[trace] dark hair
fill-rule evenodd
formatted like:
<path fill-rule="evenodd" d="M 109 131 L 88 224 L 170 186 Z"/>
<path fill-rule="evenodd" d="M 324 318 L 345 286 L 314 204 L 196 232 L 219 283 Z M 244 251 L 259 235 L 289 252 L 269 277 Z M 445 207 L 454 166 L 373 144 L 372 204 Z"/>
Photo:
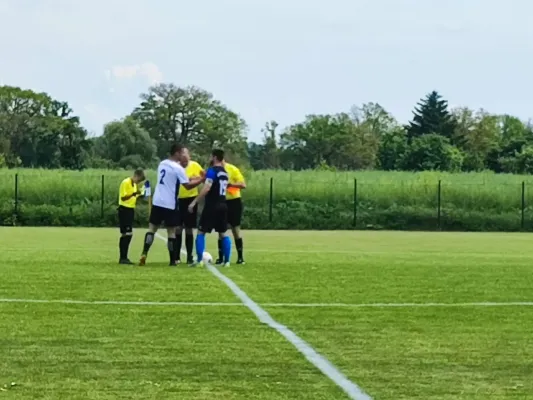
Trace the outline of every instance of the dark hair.
<path fill-rule="evenodd" d="M 136 169 L 134 172 L 134 176 L 136 176 L 144 179 L 145 178 L 145 174 L 143 169 Z"/>
<path fill-rule="evenodd" d="M 170 156 L 173 156 L 174 154 L 182 152 L 184 148 L 181 144 L 175 143 L 171 145 L 170 152 Z"/>
<path fill-rule="evenodd" d="M 217 161 L 222 162 L 224 159 L 224 151 L 221 149 L 215 149 L 212 151 L 212 155 L 216 158 Z"/>

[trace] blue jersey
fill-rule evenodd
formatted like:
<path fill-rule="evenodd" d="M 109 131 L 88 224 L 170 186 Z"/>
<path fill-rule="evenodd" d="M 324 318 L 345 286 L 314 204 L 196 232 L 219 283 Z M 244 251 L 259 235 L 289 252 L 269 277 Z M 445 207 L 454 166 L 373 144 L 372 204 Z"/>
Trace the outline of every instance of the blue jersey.
<path fill-rule="evenodd" d="M 221 166 L 213 166 L 209 167 L 206 173 L 206 183 L 211 183 L 211 187 L 205 198 L 205 205 L 208 206 L 220 204 L 226 202 L 226 195 L 228 183 L 229 182 L 228 175 L 225 169 Z"/>

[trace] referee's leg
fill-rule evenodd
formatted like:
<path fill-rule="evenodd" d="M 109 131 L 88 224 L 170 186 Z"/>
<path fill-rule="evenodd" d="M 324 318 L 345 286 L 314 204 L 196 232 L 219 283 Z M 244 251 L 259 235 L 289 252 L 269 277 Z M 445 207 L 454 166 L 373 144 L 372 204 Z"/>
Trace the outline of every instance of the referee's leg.
<path fill-rule="evenodd" d="M 129 247 L 132 239 L 132 235 L 134 215 L 134 209 L 121 206 L 119 206 L 118 210 L 118 214 L 120 230 L 121 235 L 119 242 L 119 251 L 120 255 L 119 260 L 119 264 L 129 265 L 134 264 L 129 260 L 128 255 Z"/>
<path fill-rule="evenodd" d="M 237 252 L 238 257 L 237 264 L 245 264 L 243 253 L 243 241 L 241 233 L 241 223 L 243 210 L 243 206 L 241 198 L 233 200 L 235 203 L 232 207 L 231 213 L 228 211 L 228 221 L 231 228 Z"/>

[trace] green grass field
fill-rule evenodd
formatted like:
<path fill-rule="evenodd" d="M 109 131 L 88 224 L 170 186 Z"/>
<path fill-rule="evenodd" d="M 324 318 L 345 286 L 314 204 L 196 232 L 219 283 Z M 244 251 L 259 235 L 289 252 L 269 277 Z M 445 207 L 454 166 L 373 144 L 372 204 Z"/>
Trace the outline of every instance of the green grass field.
<path fill-rule="evenodd" d="M 223 399 L 350 399 L 347 395 L 310 363 L 275 330 L 262 323 L 233 294 L 227 286 L 206 268 L 168 267 L 164 241 L 155 242 L 147 268 L 117 266 L 117 230 L 111 229 L 50 228 L 0 228 L 0 239 L 4 259 L 0 272 L 0 399 L 178 399 L 182 400 Z M 305 232 L 247 231 L 246 235 L 247 265 L 220 270 L 277 320 L 291 329 L 376 400 L 393 399 L 533 399 L 533 250 L 531 234 L 416 233 L 392 232 Z M 140 253 L 142 234 L 138 229 L 131 248 L 132 259 Z M 194 304 L 120 304 L 116 302 L 188 302 Z M 115 301 L 111 304 L 95 303 L 65 304 L 63 300 L 96 301 Z M 214 236 L 207 241 L 213 254 Z"/>

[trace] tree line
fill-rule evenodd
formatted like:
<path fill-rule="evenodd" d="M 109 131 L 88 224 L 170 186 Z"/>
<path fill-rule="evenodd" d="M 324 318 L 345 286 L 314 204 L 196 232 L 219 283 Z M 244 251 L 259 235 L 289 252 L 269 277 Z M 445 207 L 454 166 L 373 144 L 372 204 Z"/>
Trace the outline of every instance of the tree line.
<path fill-rule="evenodd" d="M 465 107 L 450 109 L 446 100 L 436 91 L 429 93 L 414 107 L 412 120 L 406 125 L 401 124 L 378 103 L 367 103 L 336 114 L 309 115 L 302 121 L 281 129 L 276 121 L 268 121 L 262 130 L 263 138 L 260 143 L 247 142 L 248 127 L 245 120 L 206 90 L 194 86 L 184 87 L 163 83 L 151 87 L 140 96 L 138 105 L 124 119 L 107 123 L 101 136 L 91 137 L 67 102 L 55 100 L 49 94 L 8 86 L 0 86 L 0 167 L 64 168 L 68 169 L 153 167 L 165 155 L 171 141 L 186 144 L 199 158 L 206 157 L 212 147 L 224 147 L 233 162 L 256 170 L 269 169 L 303 170 L 308 169 L 354 170 L 361 169 L 400 170 L 412 171 L 434 170 L 455 172 L 489 170 L 500 173 L 533 173 L 533 124 L 510 115 L 492 114 L 482 109 L 474 110 Z"/>

